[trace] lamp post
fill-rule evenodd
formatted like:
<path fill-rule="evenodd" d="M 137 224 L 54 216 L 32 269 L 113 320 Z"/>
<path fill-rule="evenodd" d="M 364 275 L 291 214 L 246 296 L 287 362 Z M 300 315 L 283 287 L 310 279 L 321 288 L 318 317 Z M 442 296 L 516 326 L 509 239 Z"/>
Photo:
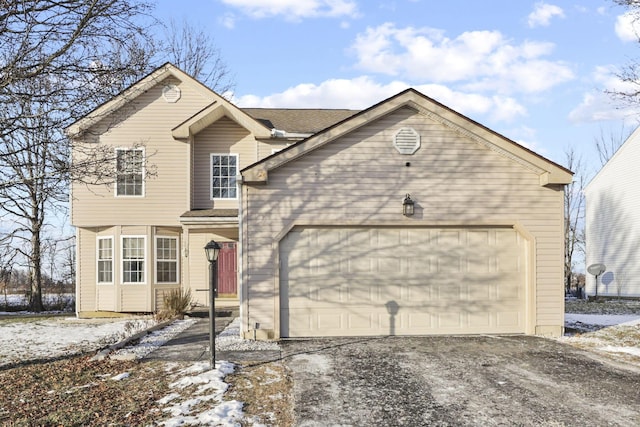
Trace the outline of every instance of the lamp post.
<path fill-rule="evenodd" d="M 204 248 L 208 262 L 209 260 L 210 274 L 209 303 L 210 325 L 209 331 L 210 337 L 210 363 L 211 369 L 215 369 L 215 298 L 217 295 L 217 259 L 221 246 L 212 239 Z"/>

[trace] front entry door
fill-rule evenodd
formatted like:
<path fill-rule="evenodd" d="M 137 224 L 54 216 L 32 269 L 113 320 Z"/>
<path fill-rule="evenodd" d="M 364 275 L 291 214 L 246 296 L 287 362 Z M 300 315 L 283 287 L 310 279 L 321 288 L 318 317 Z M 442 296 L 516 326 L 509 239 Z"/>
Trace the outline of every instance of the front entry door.
<path fill-rule="evenodd" d="M 236 242 L 220 242 L 221 248 L 218 257 L 218 297 L 237 297 L 237 257 Z"/>

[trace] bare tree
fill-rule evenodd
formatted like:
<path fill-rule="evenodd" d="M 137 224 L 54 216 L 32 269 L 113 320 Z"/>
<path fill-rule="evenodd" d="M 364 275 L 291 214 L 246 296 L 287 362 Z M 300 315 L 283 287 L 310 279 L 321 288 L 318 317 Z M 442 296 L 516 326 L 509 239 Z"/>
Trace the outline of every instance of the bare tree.
<path fill-rule="evenodd" d="M 16 250 L 29 273 L 31 309 L 42 311 L 43 248 L 49 213 L 66 208 L 69 179 L 89 176 L 114 153 L 96 151 L 75 162 L 70 161 L 70 146 L 63 129 L 149 71 L 153 45 L 146 31 L 147 14 L 152 8 L 146 0 L 23 0 L 0 3 L 0 103 L 3 107 L 0 111 L 0 216 L 14 225 L 1 241 Z"/>
<path fill-rule="evenodd" d="M 565 281 L 565 290 L 568 294 L 571 289 L 572 280 L 575 268 L 575 258 L 578 252 L 584 254 L 585 248 L 585 241 L 584 222 L 585 208 L 584 187 L 586 183 L 585 165 L 580 157 L 572 147 L 565 151 L 566 166 L 575 173 L 572 183 L 565 187 L 564 205 L 565 235 L 564 271 Z"/>
<path fill-rule="evenodd" d="M 607 91 L 611 95 L 616 99 L 631 105 L 637 105 L 640 101 L 640 62 L 635 59 L 622 66 L 616 76 L 624 83 L 624 89 Z M 612 3 L 628 8 L 628 13 L 632 18 L 633 22 L 637 23 L 640 18 L 640 1 L 636 0 L 612 0 Z M 639 41 L 640 43 L 640 34 L 635 34 Z"/>
<path fill-rule="evenodd" d="M 622 125 L 618 135 L 611 132 L 607 136 L 601 128 L 600 135 L 595 140 L 595 144 L 601 166 L 604 166 L 608 161 L 622 145 L 629 136 L 631 132 Z"/>
<path fill-rule="evenodd" d="M 216 45 L 212 37 L 204 30 L 193 25 L 184 19 L 179 25 L 173 18 L 165 29 L 165 40 L 161 49 L 162 54 L 167 60 L 220 94 L 224 94 L 232 90 L 235 85 L 229 69 L 223 60 L 220 50 Z"/>

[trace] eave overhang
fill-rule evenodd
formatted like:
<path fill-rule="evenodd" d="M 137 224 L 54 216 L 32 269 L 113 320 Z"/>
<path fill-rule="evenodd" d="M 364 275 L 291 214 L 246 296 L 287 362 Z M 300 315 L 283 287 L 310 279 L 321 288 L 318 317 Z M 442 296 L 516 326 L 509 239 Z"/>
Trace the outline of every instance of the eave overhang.
<path fill-rule="evenodd" d="M 241 171 L 244 184 L 267 184 L 269 172 L 299 158 L 312 151 L 400 108 L 409 107 L 488 148 L 493 151 L 516 162 L 538 174 L 541 186 L 564 185 L 572 182 L 573 172 L 551 161 L 447 107 L 413 89 L 408 89 L 347 119 L 289 147 L 249 166 Z"/>

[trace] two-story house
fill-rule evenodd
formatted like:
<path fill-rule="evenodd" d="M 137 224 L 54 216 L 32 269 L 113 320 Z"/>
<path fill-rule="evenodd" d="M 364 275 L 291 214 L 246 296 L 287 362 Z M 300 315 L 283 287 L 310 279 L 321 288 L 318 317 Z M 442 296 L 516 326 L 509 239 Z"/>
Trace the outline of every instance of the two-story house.
<path fill-rule="evenodd" d="M 171 64 L 165 64 L 108 102 L 102 105 L 68 128 L 67 133 L 73 141 L 76 156 L 86 155 L 96 148 L 112 150 L 112 178 L 102 185 L 72 184 L 71 218 L 77 234 L 77 312 L 82 316 L 102 311 L 125 312 L 152 312 L 158 309 L 164 293 L 175 288 L 190 289 L 195 302 L 207 305 L 208 265 L 203 248 L 212 238 L 222 244 L 218 265 L 218 286 L 220 297 L 237 297 L 237 243 L 239 239 L 238 214 L 239 193 L 237 182 L 241 169 L 356 112 L 345 110 L 240 109 Z"/>
<path fill-rule="evenodd" d="M 164 292 L 174 288 L 190 289 L 196 302 L 207 305 L 209 277 L 204 247 L 211 239 L 224 244 L 219 260 L 219 294 L 239 297 L 242 333 L 246 338 L 273 339 L 289 337 L 369 335 L 467 334 L 471 333 L 561 335 L 564 326 L 563 271 L 564 225 L 563 214 L 564 186 L 572 180 L 572 172 L 411 88 L 361 111 L 340 110 L 240 109 L 168 63 L 67 129 L 74 142 L 76 159 L 95 148 L 112 157 L 105 163 L 113 178 L 103 185 L 73 184 L 72 223 L 77 228 L 77 310 L 81 316 L 102 311 L 151 312 L 159 309 Z"/>

